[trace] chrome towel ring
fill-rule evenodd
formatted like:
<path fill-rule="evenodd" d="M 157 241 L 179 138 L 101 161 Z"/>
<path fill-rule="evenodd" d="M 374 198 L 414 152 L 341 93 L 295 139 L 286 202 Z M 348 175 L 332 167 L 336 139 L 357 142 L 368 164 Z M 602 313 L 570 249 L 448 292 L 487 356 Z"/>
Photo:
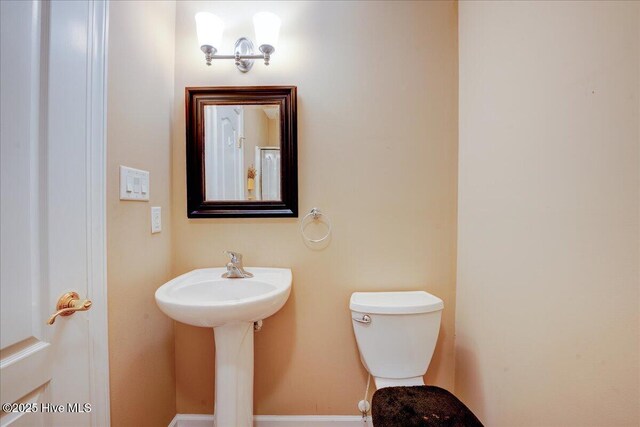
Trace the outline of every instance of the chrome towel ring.
<path fill-rule="evenodd" d="M 318 243 L 322 242 L 327 239 L 330 235 L 332 230 L 332 226 L 331 222 L 327 216 L 321 212 L 319 208 L 313 207 L 309 213 L 304 216 L 300 224 L 300 230 L 302 235 L 304 239 L 312 243 Z M 316 239 L 312 239 L 306 235 L 304 230 L 305 224 L 305 220 L 311 216 L 313 221 L 320 221 L 322 217 L 326 222 L 328 229 L 326 233 L 322 238 Z"/>

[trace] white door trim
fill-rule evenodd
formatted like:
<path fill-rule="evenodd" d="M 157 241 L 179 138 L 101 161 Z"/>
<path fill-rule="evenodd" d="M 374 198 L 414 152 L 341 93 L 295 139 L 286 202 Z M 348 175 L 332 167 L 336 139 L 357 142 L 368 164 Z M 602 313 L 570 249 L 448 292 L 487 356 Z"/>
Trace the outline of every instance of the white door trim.
<path fill-rule="evenodd" d="M 108 337 L 107 285 L 106 276 L 106 141 L 107 83 L 108 0 L 100 1 L 90 2 L 90 24 L 87 96 L 87 178 L 88 204 L 87 208 L 88 294 L 95 301 L 100 303 L 93 305 L 92 309 L 86 312 L 89 324 L 90 341 L 89 354 L 90 378 L 90 388 L 92 408 L 92 426 L 110 426 L 109 368 Z"/>

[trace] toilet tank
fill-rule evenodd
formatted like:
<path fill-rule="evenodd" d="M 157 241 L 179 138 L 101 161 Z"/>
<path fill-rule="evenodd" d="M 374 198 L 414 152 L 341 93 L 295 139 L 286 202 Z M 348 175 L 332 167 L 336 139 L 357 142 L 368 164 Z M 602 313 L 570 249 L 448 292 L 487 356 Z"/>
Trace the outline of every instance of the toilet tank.
<path fill-rule="evenodd" d="M 425 374 L 434 351 L 439 331 L 441 316 L 444 305 L 442 299 L 423 291 L 408 291 L 404 292 L 357 292 L 352 294 L 350 301 L 351 316 L 355 335 L 362 362 L 371 375 L 382 378 L 399 379 L 417 377 Z"/>

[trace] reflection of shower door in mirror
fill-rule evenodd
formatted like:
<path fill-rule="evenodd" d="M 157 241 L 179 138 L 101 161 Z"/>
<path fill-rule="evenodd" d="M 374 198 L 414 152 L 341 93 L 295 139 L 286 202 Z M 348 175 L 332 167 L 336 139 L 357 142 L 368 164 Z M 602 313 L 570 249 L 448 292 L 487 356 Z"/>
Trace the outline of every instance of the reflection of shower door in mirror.
<path fill-rule="evenodd" d="M 206 200 L 245 200 L 244 190 L 243 143 L 244 138 L 243 111 L 242 107 L 232 106 L 228 107 L 220 106 L 205 108 L 205 129 L 212 129 L 212 132 L 205 132 L 205 146 L 206 182 L 212 184 L 206 186 Z"/>
<path fill-rule="evenodd" d="M 280 149 L 276 147 L 256 147 L 255 154 L 255 162 L 257 166 L 256 170 L 257 174 L 256 187 L 256 198 L 259 200 L 266 200 L 277 201 L 281 200 L 280 187 Z"/>

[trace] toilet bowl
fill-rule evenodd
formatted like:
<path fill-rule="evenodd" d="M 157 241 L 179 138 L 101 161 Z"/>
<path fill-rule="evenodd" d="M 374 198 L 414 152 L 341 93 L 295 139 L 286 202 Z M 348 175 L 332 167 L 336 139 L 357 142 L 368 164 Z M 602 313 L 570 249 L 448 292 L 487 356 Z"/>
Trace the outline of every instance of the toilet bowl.
<path fill-rule="evenodd" d="M 357 292 L 352 294 L 350 301 L 352 323 L 362 363 L 367 370 L 374 378 L 376 388 L 396 386 L 405 386 L 424 385 L 423 376 L 427 370 L 436 345 L 441 319 L 441 315 L 444 305 L 442 299 L 423 291 L 408 291 L 404 292 Z"/>

